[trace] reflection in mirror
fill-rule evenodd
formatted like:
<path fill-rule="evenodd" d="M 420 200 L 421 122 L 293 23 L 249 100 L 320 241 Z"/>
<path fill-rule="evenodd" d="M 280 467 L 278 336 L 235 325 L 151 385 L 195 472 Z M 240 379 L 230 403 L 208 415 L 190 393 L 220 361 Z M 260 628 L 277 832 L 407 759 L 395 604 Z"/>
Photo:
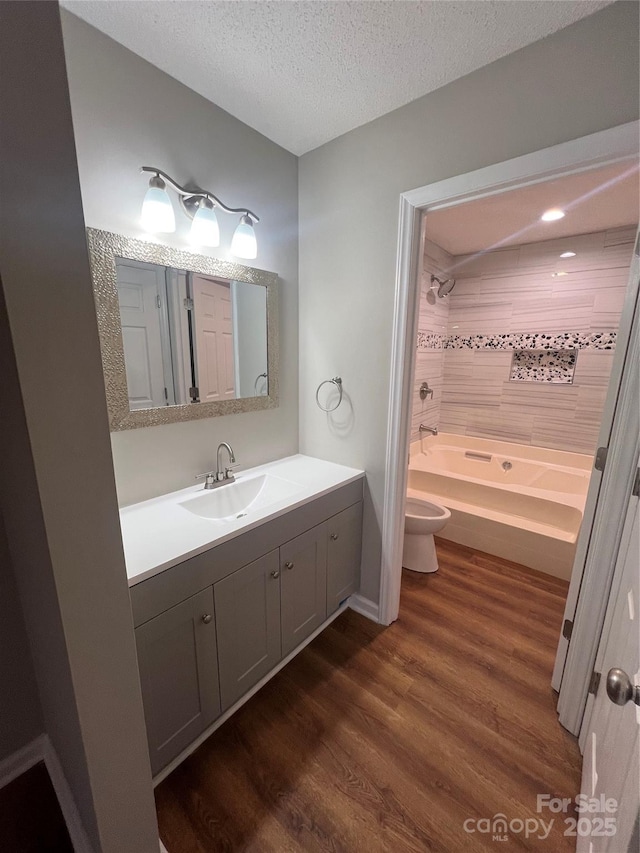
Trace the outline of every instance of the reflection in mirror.
<path fill-rule="evenodd" d="M 165 266 L 118 257 L 116 263 L 118 297 L 130 411 L 191 403 L 208 403 L 268 395 L 267 358 L 267 293 L 264 285 L 225 279 Z"/>
<path fill-rule="evenodd" d="M 110 426 L 112 431 L 169 424 L 198 419 L 277 408 L 279 389 L 278 274 L 240 264 L 94 229 L 87 229 L 87 234 Z"/>

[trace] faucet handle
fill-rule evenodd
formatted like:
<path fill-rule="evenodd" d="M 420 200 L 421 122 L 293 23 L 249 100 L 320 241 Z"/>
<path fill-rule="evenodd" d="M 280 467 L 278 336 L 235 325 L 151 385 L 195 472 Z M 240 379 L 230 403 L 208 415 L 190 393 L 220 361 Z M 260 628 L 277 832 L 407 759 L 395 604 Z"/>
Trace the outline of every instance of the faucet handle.
<path fill-rule="evenodd" d="M 233 479 L 233 474 L 229 473 L 234 469 L 240 467 L 240 463 L 234 463 L 224 467 L 224 479 Z"/>
<path fill-rule="evenodd" d="M 216 472 L 207 472 L 199 474 L 194 477 L 195 480 L 199 480 L 204 479 L 206 483 L 212 482 L 216 476 Z"/>

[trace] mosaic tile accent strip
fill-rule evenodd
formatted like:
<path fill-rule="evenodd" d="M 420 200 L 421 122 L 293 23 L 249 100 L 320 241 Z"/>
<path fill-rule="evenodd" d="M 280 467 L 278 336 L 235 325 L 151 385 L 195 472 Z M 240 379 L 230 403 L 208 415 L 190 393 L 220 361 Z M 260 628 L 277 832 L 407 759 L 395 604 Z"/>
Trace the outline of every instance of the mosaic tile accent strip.
<path fill-rule="evenodd" d="M 417 348 L 419 351 L 438 350 L 444 349 L 446 338 L 442 335 L 428 332 L 418 331 L 417 336 Z"/>
<path fill-rule="evenodd" d="M 572 384 L 577 360 L 577 351 L 573 349 L 552 350 L 514 350 L 509 381 L 530 382 L 539 382 L 555 384 Z"/>
<path fill-rule="evenodd" d="M 607 332 L 567 332 L 558 334 L 536 333 L 516 333 L 485 335 L 459 336 L 450 336 L 445 339 L 444 349 L 545 350 L 569 350 L 582 349 L 615 350 L 616 330 Z"/>

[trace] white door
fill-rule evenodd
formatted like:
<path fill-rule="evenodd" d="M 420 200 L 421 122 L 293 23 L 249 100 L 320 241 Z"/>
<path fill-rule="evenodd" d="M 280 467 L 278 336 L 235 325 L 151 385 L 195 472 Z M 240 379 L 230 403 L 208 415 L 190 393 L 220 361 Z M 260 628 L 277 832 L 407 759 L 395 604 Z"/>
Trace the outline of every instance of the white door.
<path fill-rule="evenodd" d="M 602 637 L 596 660 L 596 670 L 601 676 L 595 699 L 591 699 L 591 715 L 588 706 L 581 737 L 584 753 L 580 810 L 575 828 L 578 853 L 623 853 L 638 848 L 637 841 L 631 844 L 640 805 L 639 745 L 640 707 L 635 701 L 635 687 L 640 687 L 640 629 L 638 497 L 632 496 L 629 505 Z"/>
<path fill-rule="evenodd" d="M 209 402 L 235 398 L 233 325 L 230 283 L 198 275 L 192 275 L 193 314 L 196 345 L 196 371 L 200 402 Z"/>
<path fill-rule="evenodd" d="M 634 473 L 633 462 L 637 457 L 636 438 L 639 433 L 640 410 L 638 404 L 638 364 L 640 360 L 640 232 L 636 239 L 627 292 L 617 337 L 615 357 L 598 442 L 599 447 L 608 449 L 604 474 L 593 471 L 574 563 L 564 617 L 564 626 L 572 630 L 561 633 L 551 685 L 559 691 L 558 710 L 560 723 L 574 734 L 578 734 L 582 726 L 588 687 L 595 660 L 621 538 L 627 501 Z"/>
<path fill-rule="evenodd" d="M 164 375 L 157 268 L 118 258 L 117 263 L 117 285 L 121 319 L 126 375 L 130 410 L 146 409 L 167 405 Z"/>

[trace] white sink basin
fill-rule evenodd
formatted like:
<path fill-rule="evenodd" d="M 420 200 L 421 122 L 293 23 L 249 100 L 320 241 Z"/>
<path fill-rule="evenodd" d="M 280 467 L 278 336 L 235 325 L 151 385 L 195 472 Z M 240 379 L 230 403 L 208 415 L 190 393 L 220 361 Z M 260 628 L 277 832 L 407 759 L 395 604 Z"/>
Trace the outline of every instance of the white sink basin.
<path fill-rule="evenodd" d="M 263 509 L 271 504 L 290 498 L 303 489 L 300 485 L 269 474 L 263 474 L 248 478 L 243 478 L 211 490 L 204 491 L 179 503 L 182 508 L 199 517 L 219 521 L 244 517 L 252 510 Z"/>

